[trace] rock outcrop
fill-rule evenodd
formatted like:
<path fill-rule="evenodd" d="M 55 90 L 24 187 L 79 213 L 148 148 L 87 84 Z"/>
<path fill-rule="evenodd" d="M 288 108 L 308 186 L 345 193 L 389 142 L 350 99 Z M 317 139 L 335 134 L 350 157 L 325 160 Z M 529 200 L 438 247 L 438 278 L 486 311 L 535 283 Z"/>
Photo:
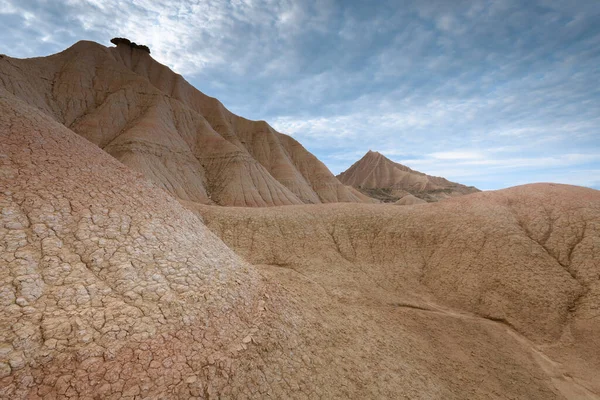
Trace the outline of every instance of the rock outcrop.
<path fill-rule="evenodd" d="M 103 149 L 126 165 L 139 172 L 184 201 L 240 206 L 264 206 L 335 202 L 360 202 L 365 200 L 339 182 L 323 164 L 294 139 L 277 132 L 264 121 L 251 121 L 232 114 L 216 99 L 206 96 L 168 68 L 154 61 L 147 52 L 120 39 L 116 47 L 108 48 L 93 42 L 79 42 L 70 48 L 53 56 L 21 60 L 8 57 L 0 58 L 0 86 Z"/>
<path fill-rule="evenodd" d="M 433 202 L 450 197 L 479 192 L 476 188 L 451 182 L 444 178 L 431 176 L 411 169 L 401 164 L 392 161 L 379 153 L 369 150 L 362 159 L 353 164 L 350 168 L 337 176 L 340 181 L 346 185 L 352 186 L 369 196 L 385 202 L 395 202 L 408 194 L 412 195 L 428 202 Z"/>
<path fill-rule="evenodd" d="M 144 45 L 140 45 L 134 42 L 132 42 L 128 39 L 119 37 L 111 39 L 111 43 L 115 44 L 116 46 L 123 45 L 128 46 L 134 49 L 139 49 L 144 51 L 148 53 L 149 54 L 151 53 L 149 47 Z"/>

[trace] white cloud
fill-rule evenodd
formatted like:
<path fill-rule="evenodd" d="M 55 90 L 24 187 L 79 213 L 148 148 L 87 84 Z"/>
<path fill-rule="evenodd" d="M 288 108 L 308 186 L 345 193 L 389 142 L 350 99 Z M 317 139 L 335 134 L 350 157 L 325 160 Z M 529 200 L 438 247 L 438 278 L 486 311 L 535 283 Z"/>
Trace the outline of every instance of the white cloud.
<path fill-rule="evenodd" d="M 557 155 L 553 157 L 519 157 L 509 156 L 501 157 L 493 152 L 480 152 L 475 159 L 473 154 L 466 152 L 465 157 L 459 158 L 460 152 L 449 152 L 458 158 L 430 157 L 419 159 L 405 159 L 397 161 L 410 167 L 432 175 L 450 177 L 454 179 L 461 179 L 478 177 L 483 178 L 492 174 L 505 174 L 509 173 L 522 176 L 523 172 L 527 170 L 527 175 L 546 176 L 546 181 L 558 182 L 556 176 L 565 176 L 564 169 L 588 164 L 600 159 L 600 154 L 571 154 Z M 569 176 L 577 176 L 579 182 L 590 182 L 597 180 L 597 176 L 587 176 L 583 173 L 573 171 Z M 535 181 L 530 179 L 529 183 Z M 560 182 L 568 183 L 564 180 Z"/>
<path fill-rule="evenodd" d="M 15 14 L 19 12 L 18 8 L 14 6 L 10 0 L 0 0 L 0 14 L 4 14 L 8 15 L 9 14 Z"/>
<path fill-rule="evenodd" d="M 442 160 L 472 160 L 481 159 L 485 158 L 485 154 L 480 151 L 465 151 L 459 150 L 457 151 L 453 151 L 437 152 L 429 154 L 429 156 L 435 159 Z"/>
<path fill-rule="evenodd" d="M 123 36 L 149 46 L 154 57 L 182 74 L 197 74 L 206 68 L 223 65 L 239 74 L 244 74 L 249 66 L 248 60 L 271 54 L 275 51 L 285 52 L 286 46 L 276 44 L 278 40 L 290 39 L 290 35 L 297 34 L 310 27 L 317 29 L 324 23 L 326 16 L 326 7 L 322 6 L 315 8 L 325 15 L 307 15 L 306 3 L 287 0 L 233 1 L 207 0 L 196 2 L 169 0 L 162 1 L 138 0 L 131 2 L 116 0 L 67 0 L 56 4 L 65 4 L 72 18 L 79 22 L 84 32 L 91 33 L 104 41 L 115 36 Z M 16 9 L 23 17 L 29 12 L 17 5 Z M 16 2 L 3 1 L 14 11 Z"/>

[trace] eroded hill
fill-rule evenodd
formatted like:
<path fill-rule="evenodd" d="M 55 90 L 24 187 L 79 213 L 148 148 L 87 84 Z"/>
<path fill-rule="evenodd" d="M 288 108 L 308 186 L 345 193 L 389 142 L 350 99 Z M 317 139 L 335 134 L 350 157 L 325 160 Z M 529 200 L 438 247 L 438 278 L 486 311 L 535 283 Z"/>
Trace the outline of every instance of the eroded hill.
<path fill-rule="evenodd" d="M 445 178 L 432 176 L 413 170 L 401 164 L 393 162 L 380 153 L 369 150 L 364 156 L 347 170 L 337 176 L 342 183 L 353 187 L 373 198 L 385 202 L 397 202 L 407 196 L 412 196 L 428 202 L 433 202 L 443 199 L 478 192 L 476 188 L 449 181 Z M 410 197 L 404 201 L 396 204 L 414 204 L 419 203 Z"/>
<path fill-rule="evenodd" d="M 101 148 L 129 167 L 137 171 L 182 200 L 238 206 L 265 206 L 313 203 L 371 201 L 366 196 L 341 184 L 328 168 L 291 137 L 277 132 L 264 121 L 251 121 L 232 114 L 218 100 L 205 95 L 193 87 L 179 75 L 152 59 L 147 51 L 120 42 L 116 47 L 107 48 L 97 43 L 81 41 L 63 52 L 47 57 L 27 59 L 0 58 L 0 86 Z"/>

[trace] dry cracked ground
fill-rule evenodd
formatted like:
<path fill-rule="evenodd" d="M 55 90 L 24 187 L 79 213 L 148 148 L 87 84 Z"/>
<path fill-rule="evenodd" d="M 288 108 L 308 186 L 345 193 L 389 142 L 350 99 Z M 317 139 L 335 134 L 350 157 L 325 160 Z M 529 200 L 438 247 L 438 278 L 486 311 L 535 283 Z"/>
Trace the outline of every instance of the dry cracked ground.
<path fill-rule="evenodd" d="M 538 184 L 453 198 L 436 203 L 411 205 L 334 203 L 258 208 L 223 207 L 191 201 L 125 165 L 57 121 L 56 117 L 0 86 L 0 399 L 233 399 L 258 398 L 327 399 L 600 399 L 600 191 L 573 186 Z"/>

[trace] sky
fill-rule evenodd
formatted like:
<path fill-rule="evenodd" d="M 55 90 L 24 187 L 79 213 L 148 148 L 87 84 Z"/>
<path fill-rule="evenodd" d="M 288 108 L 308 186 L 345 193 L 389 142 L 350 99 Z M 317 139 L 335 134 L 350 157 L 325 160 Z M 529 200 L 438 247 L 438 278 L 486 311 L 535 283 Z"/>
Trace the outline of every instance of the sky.
<path fill-rule="evenodd" d="M 417 0 L 413 1 L 311 0 L 161 0 L 0 0 L 0 52 L 17 58 L 54 54 L 81 40 L 92 40 L 110 47 L 111 37 L 125 37 L 150 47 L 153 57 L 182 75 L 199 90 L 222 101 L 228 109 L 249 119 L 265 120 L 281 132 L 292 135 L 337 175 L 372 149 L 417 170 L 483 189 L 497 189 L 532 182 L 568 183 L 600 189 L 600 0 Z"/>

